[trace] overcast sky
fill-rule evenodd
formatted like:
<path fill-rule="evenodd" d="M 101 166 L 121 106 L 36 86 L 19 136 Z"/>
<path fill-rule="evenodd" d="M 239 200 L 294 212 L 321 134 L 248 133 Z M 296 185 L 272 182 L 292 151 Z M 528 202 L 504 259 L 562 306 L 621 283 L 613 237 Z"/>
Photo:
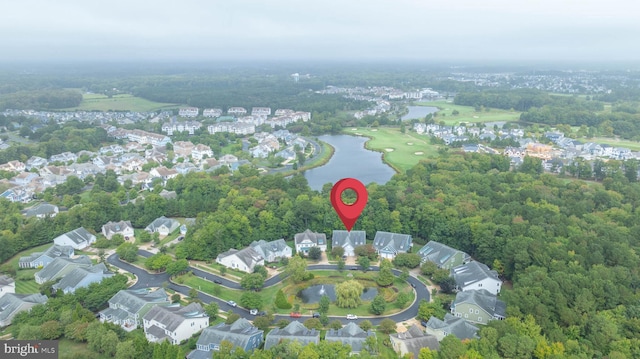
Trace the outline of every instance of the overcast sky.
<path fill-rule="evenodd" d="M 80 60 L 253 60 L 379 60 L 449 60 L 608 61 L 640 61 L 640 2 L 633 0 L 300 0 L 158 0 L 148 1 L 126 0 L 20 0 L 4 2 L 0 14 L 0 57 L 4 60 Z"/>

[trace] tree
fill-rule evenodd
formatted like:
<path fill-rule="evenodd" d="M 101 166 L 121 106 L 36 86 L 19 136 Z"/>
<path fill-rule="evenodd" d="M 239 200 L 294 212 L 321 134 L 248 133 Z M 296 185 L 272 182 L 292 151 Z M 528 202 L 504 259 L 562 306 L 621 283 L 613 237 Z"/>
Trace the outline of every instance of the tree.
<path fill-rule="evenodd" d="M 185 259 L 181 259 L 176 261 L 175 261 L 168 264 L 166 268 L 166 272 L 171 276 L 177 275 L 185 272 L 188 268 L 188 261 Z"/>
<path fill-rule="evenodd" d="M 332 248 L 331 253 L 334 258 L 341 258 L 344 254 L 345 253 L 344 248 L 340 246 L 337 246 Z"/>
<path fill-rule="evenodd" d="M 134 262 L 137 258 L 137 254 L 138 248 L 135 244 L 131 243 L 123 243 L 116 249 L 116 253 L 122 261 L 123 260 L 129 262 Z"/>
<path fill-rule="evenodd" d="M 118 359 L 136 359 L 137 357 L 136 349 L 133 341 L 128 339 L 127 341 L 121 342 L 117 344 L 115 358 Z"/>
<path fill-rule="evenodd" d="M 145 262 L 145 266 L 150 269 L 154 270 L 158 272 L 164 271 L 167 267 L 169 265 L 174 261 L 173 257 L 167 254 L 159 253 L 147 258 Z"/>
<path fill-rule="evenodd" d="M 413 269 L 418 267 L 421 263 L 421 256 L 416 253 L 400 253 L 393 259 L 393 263 L 397 268 L 405 267 Z"/>
<path fill-rule="evenodd" d="M 396 327 L 396 323 L 392 320 L 388 318 L 384 318 L 380 323 L 378 327 L 378 329 L 382 332 L 386 334 L 390 334 L 391 332 L 395 331 Z"/>
<path fill-rule="evenodd" d="M 240 319 L 240 315 L 236 313 L 230 311 L 227 315 L 227 318 L 225 322 L 226 325 L 232 324 L 239 319 Z"/>
<path fill-rule="evenodd" d="M 379 315 L 383 314 L 386 308 L 386 302 L 383 296 L 378 294 L 372 301 L 369 310 L 372 314 Z"/>
<path fill-rule="evenodd" d="M 361 303 L 361 296 L 364 288 L 362 284 L 355 280 L 349 280 L 335 285 L 335 290 L 337 299 L 336 301 L 336 305 L 341 308 L 354 308 L 358 307 Z"/>
<path fill-rule="evenodd" d="M 288 275 L 296 282 L 300 282 L 305 280 L 307 264 L 306 260 L 298 256 L 293 256 L 289 261 L 289 262 L 285 268 L 284 272 Z"/>
<path fill-rule="evenodd" d="M 371 355 L 375 355 L 378 354 L 378 341 L 376 336 L 375 334 L 373 335 L 367 336 L 364 343 L 364 347 Z"/>
<path fill-rule="evenodd" d="M 268 314 L 270 315 L 260 316 L 254 319 L 253 322 L 254 326 L 261 330 L 267 330 L 270 326 L 274 319 L 274 315 Z"/>
<path fill-rule="evenodd" d="M 333 320 L 330 324 L 329 322 L 329 328 L 332 329 L 337 330 L 342 328 L 342 326 L 343 326 L 341 321 L 336 319 L 337 320 Z"/>
<path fill-rule="evenodd" d="M 323 327 L 323 326 L 319 319 L 315 318 L 310 318 L 306 320 L 305 319 L 304 325 L 306 328 L 311 329 L 321 330 Z"/>
<path fill-rule="evenodd" d="M 258 290 L 262 288 L 264 284 L 265 278 L 261 273 L 253 273 L 248 275 L 247 275 L 241 279 L 240 285 L 245 289 L 250 290 Z"/>
<path fill-rule="evenodd" d="M 190 288 L 189 293 L 188 291 L 188 296 L 192 299 L 197 299 L 198 297 L 198 291 L 194 288 Z"/>
<path fill-rule="evenodd" d="M 240 305 L 248 309 L 261 309 L 262 307 L 262 298 L 258 293 L 250 291 L 245 291 L 242 295 L 240 299 Z"/>
<path fill-rule="evenodd" d="M 361 268 L 361 269 L 365 271 L 369 269 L 370 265 L 371 262 L 369 258 L 365 256 L 360 256 L 362 257 L 358 257 L 357 262 Z"/>
<path fill-rule="evenodd" d="M 319 247 L 315 246 L 311 248 L 310 247 L 308 255 L 310 259 L 315 260 L 320 260 L 320 259 L 322 255 L 322 251 Z"/>
<path fill-rule="evenodd" d="M 360 322 L 359 326 L 362 330 L 367 331 L 371 329 L 373 329 L 373 327 L 372 323 L 368 320 L 362 320 L 364 321 Z"/>
<path fill-rule="evenodd" d="M 377 253 L 375 247 L 371 244 L 364 244 L 366 245 L 357 246 L 355 247 L 354 252 L 356 256 L 364 256 L 368 257 L 372 261 L 376 259 L 377 257 Z"/>
<path fill-rule="evenodd" d="M 288 302 L 281 288 L 276 294 L 275 300 L 275 304 L 277 308 L 282 309 L 290 309 L 292 308 L 292 304 Z"/>
<path fill-rule="evenodd" d="M 410 276 L 409 272 L 407 268 L 403 268 L 399 277 L 401 280 L 406 281 L 408 280 Z"/>
<path fill-rule="evenodd" d="M 216 301 L 212 301 L 204 307 L 204 310 L 208 317 L 209 316 L 211 321 L 213 321 L 218 318 L 219 312 L 219 305 Z"/>
<path fill-rule="evenodd" d="M 398 295 L 395 302 L 398 308 L 404 308 L 408 303 L 410 299 L 410 297 L 408 293 L 402 292 L 398 294 Z"/>
<path fill-rule="evenodd" d="M 268 272 L 264 265 L 255 265 L 254 268 L 253 273 L 257 273 L 263 275 L 264 279 L 268 277 Z"/>
<path fill-rule="evenodd" d="M 319 307 L 318 309 L 319 313 L 324 314 L 328 313 L 330 304 L 330 298 L 326 295 L 324 295 L 320 298 L 319 303 Z"/>
<path fill-rule="evenodd" d="M 390 285 L 394 282 L 395 277 L 391 269 L 391 262 L 386 259 L 381 260 L 380 270 L 376 278 L 376 283 L 381 286 L 385 287 Z M 365 256 L 361 258 L 366 258 Z"/>
<path fill-rule="evenodd" d="M 344 259 L 340 258 L 337 263 L 337 267 L 338 271 L 343 271 L 345 269 L 346 263 Z"/>

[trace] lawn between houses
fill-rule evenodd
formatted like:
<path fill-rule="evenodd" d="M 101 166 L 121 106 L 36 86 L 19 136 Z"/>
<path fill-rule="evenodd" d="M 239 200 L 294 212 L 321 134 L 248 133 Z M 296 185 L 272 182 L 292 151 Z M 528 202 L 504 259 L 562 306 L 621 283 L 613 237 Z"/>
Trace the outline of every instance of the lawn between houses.
<path fill-rule="evenodd" d="M 282 289 L 288 301 L 294 306 L 298 304 L 302 314 L 309 315 L 318 309 L 318 303 L 304 303 L 296 296 L 299 291 L 313 285 L 328 284 L 337 284 L 352 279 L 358 280 L 366 287 L 376 287 L 385 298 L 387 305 L 384 315 L 394 314 L 407 308 L 399 308 L 393 304 L 399 293 L 404 292 L 410 294 L 409 306 L 415 298 L 415 293 L 406 281 L 396 278 L 392 286 L 385 288 L 378 287 L 375 281 L 378 272 L 347 271 L 335 271 L 313 270 L 314 278 L 300 283 L 295 283 L 289 278 L 275 285 L 263 289 L 258 292 L 264 302 L 261 309 L 275 314 L 286 315 L 295 310 L 291 309 L 284 310 L 276 308 L 274 302 L 278 290 Z M 174 283 L 182 284 L 227 301 L 232 300 L 240 304 L 240 299 L 245 290 L 236 290 L 227 288 L 191 274 L 186 274 L 173 278 Z M 364 317 L 373 315 L 369 312 L 370 301 L 365 301 L 357 308 L 340 308 L 332 303 L 329 312 L 329 316 L 344 316 L 349 313 Z M 222 305 L 221 310 L 225 311 L 233 308 Z"/>
<path fill-rule="evenodd" d="M 163 109 L 173 109 L 178 107 L 178 105 L 174 104 L 156 102 L 148 100 L 128 94 L 120 94 L 110 97 L 100 94 L 90 94 L 84 93 L 83 98 L 79 106 L 71 108 L 63 109 L 65 111 L 73 111 L 77 110 L 82 111 L 123 111 L 146 112 L 155 111 Z"/>

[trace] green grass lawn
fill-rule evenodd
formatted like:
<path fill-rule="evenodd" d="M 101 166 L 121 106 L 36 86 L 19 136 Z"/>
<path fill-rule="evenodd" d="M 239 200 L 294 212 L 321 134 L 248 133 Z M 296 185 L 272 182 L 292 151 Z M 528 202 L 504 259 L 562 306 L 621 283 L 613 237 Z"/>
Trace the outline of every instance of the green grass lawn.
<path fill-rule="evenodd" d="M 399 172 L 403 172 L 415 166 L 419 161 L 423 159 L 436 157 L 440 145 L 433 145 L 429 143 L 429 136 L 421 135 L 408 131 L 401 133 L 399 128 L 385 127 L 378 128 L 351 128 L 343 130 L 345 133 L 362 135 L 370 138 L 365 145 L 367 149 L 383 152 L 383 160 Z"/>
<path fill-rule="evenodd" d="M 19 280 L 15 282 L 16 284 L 16 293 L 19 294 L 28 294 L 39 293 L 39 287 L 40 285 L 35 282 L 35 278 L 27 281 Z"/>
<path fill-rule="evenodd" d="M 474 107 L 457 105 L 453 104 L 453 102 L 441 101 L 435 101 L 431 102 L 418 102 L 417 105 L 438 107 L 441 110 L 437 112 L 436 123 L 444 121 L 446 125 L 457 125 L 463 122 L 475 123 L 480 122 L 485 122 L 502 121 L 511 122 L 518 121 L 521 113 L 516 111 L 511 111 L 491 108 L 488 112 L 476 112 Z M 455 109 L 460 113 L 456 115 L 451 114 Z"/>
<path fill-rule="evenodd" d="M 615 138 L 601 137 L 595 137 L 590 139 L 581 139 L 581 141 L 586 142 L 591 142 L 601 144 L 607 144 L 616 147 L 625 147 L 630 149 L 633 151 L 640 151 L 640 142 L 629 140 L 619 139 Z"/>
<path fill-rule="evenodd" d="M 143 112 L 154 111 L 162 109 L 177 108 L 179 105 L 174 104 L 154 102 L 127 94 L 116 95 L 111 98 L 105 95 L 97 94 L 83 94 L 83 99 L 79 106 L 71 108 L 62 109 L 66 111 L 76 111 L 74 110 L 90 111 L 94 110 L 101 111 L 132 111 Z"/>
<path fill-rule="evenodd" d="M 86 343 L 79 343 L 66 339 L 62 339 L 58 341 L 59 356 L 60 359 L 77 358 L 107 359 L 112 357 L 104 355 L 99 354 L 89 349 Z"/>

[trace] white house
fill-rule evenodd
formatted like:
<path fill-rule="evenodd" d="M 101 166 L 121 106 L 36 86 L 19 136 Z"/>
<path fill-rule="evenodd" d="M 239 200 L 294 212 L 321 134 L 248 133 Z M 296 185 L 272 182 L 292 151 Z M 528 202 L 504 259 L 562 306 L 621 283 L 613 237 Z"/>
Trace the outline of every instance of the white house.
<path fill-rule="evenodd" d="M 323 252 L 326 251 L 327 245 L 326 235 L 323 233 L 317 233 L 313 232 L 309 229 L 301 233 L 296 234 L 294 238 L 296 252 L 308 254 L 309 249 L 313 247 L 319 247 Z"/>
<path fill-rule="evenodd" d="M 228 268 L 237 269 L 252 274 L 256 265 L 264 265 L 264 258 L 250 246 L 241 250 L 231 249 L 227 252 L 221 253 L 216 257 L 216 262 L 221 264 Z"/>
<path fill-rule="evenodd" d="M 171 233 L 179 227 L 180 223 L 176 220 L 168 218 L 164 216 L 160 216 L 151 223 L 144 229 L 152 233 L 156 232 L 163 236 L 166 236 Z"/>
<path fill-rule="evenodd" d="M 494 295 L 497 295 L 500 291 L 502 283 L 498 276 L 497 272 L 489 269 L 486 265 L 476 261 L 472 261 L 468 263 L 454 267 L 451 271 L 456 283 L 458 290 L 464 291 L 485 289 Z"/>
<path fill-rule="evenodd" d="M 77 250 L 81 250 L 93 244 L 96 240 L 96 236 L 92 234 L 82 227 L 76 229 L 59 236 L 54 239 L 54 244 L 61 245 L 70 246 Z"/>
<path fill-rule="evenodd" d="M 143 326 L 146 338 L 150 342 L 160 342 L 166 340 L 175 345 L 179 344 L 183 341 L 188 339 L 196 333 L 201 331 L 209 326 L 209 318 L 205 313 L 201 305 L 197 303 L 191 303 L 183 308 L 178 305 L 162 306 L 153 306 L 143 317 Z"/>
<path fill-rule="evenodd" d="M 5 275 L 0 275 L 0 297 L 1 297 L 8 293 L 15 293 L 15 280 L 12 278 Z"/>
<path fill-rule="evenodd" d="M 355 256 L 355 248 L 362 245 L 366 243 L 366 231 L 358 231 L 354 230 L 350 231 L 340 230 L 334 230 L 332 234 L 332 248 L 341 247 L 344 249 L 344 255 L 349 256 Z"/>
<path fill-rule="evenodd" d="M 132 238 L 134 235 L 134 230 L 132 226 L 130 221 L 122 221 L 118 222 L 109 222 L 102 226 L 102 233 L 107 239 L 111 239 L 114 234 L 120 234 L 126 239 Z"/>
<path fill-rule="evenodd" d="M 264 258 L 265 262 L 274 262 L 284 257 L 289 258 L 292 256 L 292 249 L 286 243 L 283 238 L 269 242 L 267 242 L 264 240 L 256 241 L 252 242 L 250 246 L 258 253 Z"/>

